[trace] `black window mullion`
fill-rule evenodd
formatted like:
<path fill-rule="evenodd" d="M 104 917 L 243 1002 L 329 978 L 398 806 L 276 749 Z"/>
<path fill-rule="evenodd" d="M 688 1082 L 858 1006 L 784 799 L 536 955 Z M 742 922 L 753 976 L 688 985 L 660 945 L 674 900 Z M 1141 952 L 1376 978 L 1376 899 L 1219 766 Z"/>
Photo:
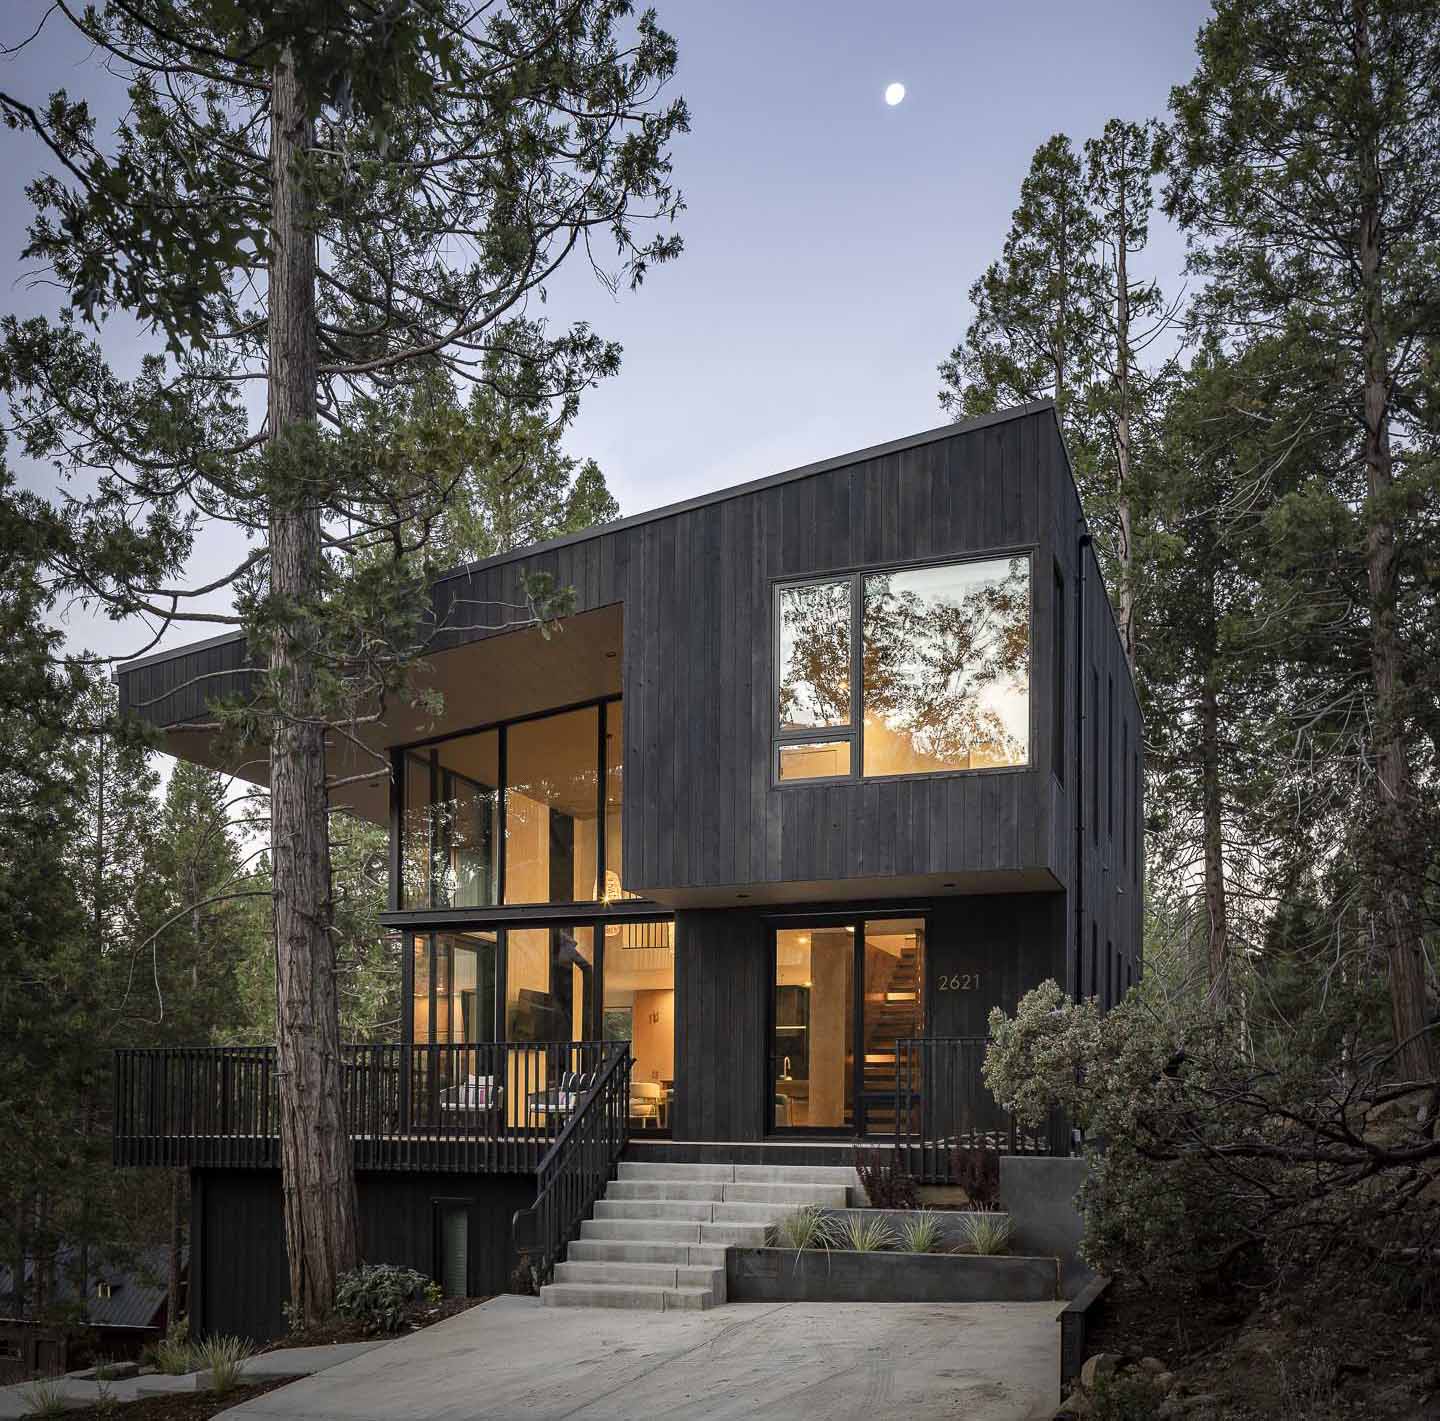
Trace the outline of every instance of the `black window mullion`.
<path fill-rule="evenodd" d="M 851 779 L 862 779 L 863 738 L 863 574 L 858 572 L 852 575 L 851 601 L 852 605 L 851 636 L 851 730 L 852 756 Z"/>
<path fill-rule="evenodd" d="M 508 831 L 508 727 L 502 724 L 498 728 L 498 784 L 496 792 L 498 839 L 496 855 L 497 875 L 495 898 L 496 903 L 502 905 L 506 902 L 505 889 L 505 877 Z"/>
<path fill-rule="evenodd" d="M 597 769 L 596 887 L 596 899 L 603 902 L 606 897 L 607 785 L 606 781 L 607 765 L 607 704 L 603 702 L 598 706 Z"/>

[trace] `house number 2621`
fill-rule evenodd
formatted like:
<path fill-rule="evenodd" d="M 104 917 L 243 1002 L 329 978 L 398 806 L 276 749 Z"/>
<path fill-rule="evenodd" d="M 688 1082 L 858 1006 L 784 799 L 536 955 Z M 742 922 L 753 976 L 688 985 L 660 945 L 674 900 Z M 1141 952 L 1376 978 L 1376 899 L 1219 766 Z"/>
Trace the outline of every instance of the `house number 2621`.
<path fill-rule="evenodd" d="M 954 974 L 942 974 L 939 979 L 939 990 L 943 992 L 956 991 L 974 991 L 979 990 L 981 977 L 980 973 L 958 973 Z"/>

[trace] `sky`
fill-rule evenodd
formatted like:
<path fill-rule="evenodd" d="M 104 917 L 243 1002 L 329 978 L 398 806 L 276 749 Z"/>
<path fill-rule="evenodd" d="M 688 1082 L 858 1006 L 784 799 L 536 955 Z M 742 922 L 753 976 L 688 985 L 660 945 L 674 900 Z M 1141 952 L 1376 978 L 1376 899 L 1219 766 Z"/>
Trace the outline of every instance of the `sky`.
<path fill-rule="evenodd" d="M 583 319 L 625 348 L 621 372 L 587 395 L 566 440 L 571 454 L 596 458 L 627 515 L 942 424 L 936 366 L 966 330 L 971 282 L 998 256 L 1031 154 L 1050 135 L 1064 131 L 1078 146 L 1112 118 L 1163 116 L 1170 88 L 1191 75 L 1195 35 L 1209 8 L 1199 0 L 1038 0 L 1000 5 L 962 0 L 654 0 L 661 22 L 678 40 L 679 66 L 672 90 L 688 100 L 692 129 L 674 148 L 675 177 L 688 205 L 677 224 L 686 247 L 679 260 L 653 270 L 640 290 L 613 296 L 578 269 L 554 285 L 548 308 L 555 321 Z M 36 104 L 58 86 L 96 97 L 96 115 L 113 120 L 123 95 L 53 17 L 37 42 L 0 65 L 0 87 Z M 48 309 L 54 292 L 25 283 L 19 256 L 29 215 L 23 189 L 42 157 L 30 139 L 0 128 L 0 268 L 7 272 L 5 309 L 25 313 Z M 113 654 L 140 649 L 144 636 L 73 610 L 65 622 L 72 643 Z M 1154 226 L 1148 266 L 1172 294 L 1181 284 L 1183 240 L 1160 221 Z M 9 0 L 0 7 L 0 42 L 8 46 L 34 29 L 45 0 Z M 118 326 L 106 338 L 118 361 L 136 356 L 146 339 Z M 175 629 L 164 644 L 200 639 L 216 628 Z M 908 91 L 900 106 L 886 106 L 883 90 L 898 80 Z M 21 468 L 22 479 L 44 486 L 47 471 Z M 227 549 L 211 546 L 204 561 L 210 570 Z"/>

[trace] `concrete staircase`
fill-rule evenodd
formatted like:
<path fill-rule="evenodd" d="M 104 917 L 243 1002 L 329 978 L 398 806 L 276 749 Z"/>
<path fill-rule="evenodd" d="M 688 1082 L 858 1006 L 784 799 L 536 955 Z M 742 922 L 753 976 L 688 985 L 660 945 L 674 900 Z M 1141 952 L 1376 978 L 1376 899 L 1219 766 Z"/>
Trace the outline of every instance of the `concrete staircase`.
<path fill-rule="evenodd" d="M 761 1246 L 767 1225 L 803 1204 L 844 1207 L 848 1189 L 860 1187 L 856 1171 L 851 1167 L 646 1163 L 620 1163 L 618 1174 L 555 1270 L 554 1281 L 541 1288 L 540 1297 L 547 1306 L 593 1306 L 659 1310 L 708 1308 L 726 1302 L 726 1249 L 731 1246 Z"/>

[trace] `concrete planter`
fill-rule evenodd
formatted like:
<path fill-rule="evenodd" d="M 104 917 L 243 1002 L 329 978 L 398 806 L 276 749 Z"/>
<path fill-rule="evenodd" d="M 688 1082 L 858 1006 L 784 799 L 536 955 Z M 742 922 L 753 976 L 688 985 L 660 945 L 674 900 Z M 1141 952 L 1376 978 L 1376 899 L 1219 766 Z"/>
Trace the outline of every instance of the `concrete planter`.
<path fill-rule="evenodd" d="M 727 1254 L 727 1290 L 730 1301 L 821 1302 L 923 1302 L 1046 1301 L 1058 1298 L 1057 1264 L 1053 1258 L 808 1250 L 732 1247 Z"/>

